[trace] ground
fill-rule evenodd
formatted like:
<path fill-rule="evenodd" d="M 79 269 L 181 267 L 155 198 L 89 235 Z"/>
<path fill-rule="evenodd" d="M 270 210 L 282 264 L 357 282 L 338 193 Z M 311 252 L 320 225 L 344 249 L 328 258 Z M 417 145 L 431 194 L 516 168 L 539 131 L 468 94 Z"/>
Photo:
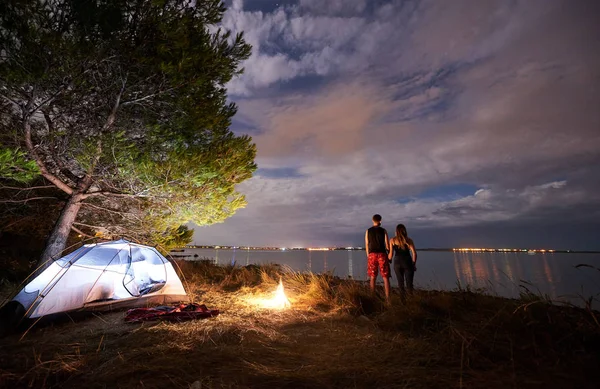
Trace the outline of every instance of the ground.
<path fill-rule="evenodd" d="M 0 339 L 0 387 L 63 388 L 298 388 L 332 387 L 433 388 L 595 388 L 600 377 L 600 328 L 597 311 L 568 307 L 558 307 L 533 296 L 510 300 L 467 290 L 450 292 L 420 291 L 403 301 L 397 293 L 389 306 L 360 283 L 336 278 L 287 272 L 275 266 L 239 268 L 181 263 L 186 285 L 193 300 L 221 310 L 219 317 L 190 322 L 127 324 L 123 321 L 124 312 L 96 314 L 84 319 L 65 320 L 19 332 Z M 284 281 L 293 307 L 284 310 L 262 309 L 253 303 L 257 297 L 271 296 L 280 275 Z"/>

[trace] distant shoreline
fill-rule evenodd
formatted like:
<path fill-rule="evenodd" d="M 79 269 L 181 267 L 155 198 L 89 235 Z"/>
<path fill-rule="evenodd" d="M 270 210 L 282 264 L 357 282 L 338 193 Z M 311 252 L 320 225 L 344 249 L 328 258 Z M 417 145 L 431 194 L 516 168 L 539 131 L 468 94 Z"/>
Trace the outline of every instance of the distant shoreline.
<path fill-rule="evenodd" d="M 513 251 L 510 250 L 506 251 L 499 249 L 494 249 L 461 251 L 460 249 L 434 248 L 424 248 L 418 250 L 423 251 L 433 251 L 456 252 L 472 252 L 479 253 L 483 252 L 500 253 L 526 253 L 530 250 L 525 249 Z M 552 254 L 557 253 L 580 254 L 600 254 L 600 251 L 593 251 L 587 250 L 583 251 L 577 250 L 544 250 L 546 251 L 533 250 L 535 254 Z"/>
<path fill-rule="evenodd" d="M 594 250 L 561 250 L 547 249 L 543 250 L 537 249 L 496 249 L 492 248 L 478 249 L 448 248 L 418 248 L 419 251 L 447 252 L 468 253 L 522 253 L 543 254 L 552 254 L 556 253 L 567 254 L 600 254 L 600 251 Z M 268 247 L 250 247 L 216 246 L 195 246 L 195 245 L 171 250 L 174 252 L 181 252 L 186 249 L 230 250 L 259 251 L 366 251 L 361 247 L 346 247 L 318 248 L 290 248 Z"/>

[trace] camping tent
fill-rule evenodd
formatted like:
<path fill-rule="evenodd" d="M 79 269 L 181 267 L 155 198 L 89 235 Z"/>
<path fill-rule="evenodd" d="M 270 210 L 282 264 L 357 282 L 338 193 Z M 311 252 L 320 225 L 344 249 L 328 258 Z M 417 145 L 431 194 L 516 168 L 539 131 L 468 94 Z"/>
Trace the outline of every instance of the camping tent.
<path fill-rule="evenodd" d="M 79 310 L 99 310 L 120 307 L 137 307 L 152 303 L 162 304 L 172 302 L 187 301 L 187 296 L 182 284 L 171 263 L 154 248 L 137 244 L 123 240 L 85 245 L 71 253 L 55 261 L 26 285 L 13 299 L 9 304 L 19 304 L 25 309 L 25 318 L 35 318 L 51 314 Z"/>

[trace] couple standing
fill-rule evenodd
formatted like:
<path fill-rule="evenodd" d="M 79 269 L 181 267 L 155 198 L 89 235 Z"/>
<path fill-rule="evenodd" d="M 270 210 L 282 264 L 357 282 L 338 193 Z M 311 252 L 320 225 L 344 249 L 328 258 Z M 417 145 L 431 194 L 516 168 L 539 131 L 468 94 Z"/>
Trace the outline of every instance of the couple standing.
<path fill-rule="evenodd" d="M 368 273 L 371 289 L 375 291 L 376 280 L 379 270 L 383 278 L 386 298 L 389 302 L 390 290 L 390 263 L 393 257 L 394 272 L 395 272 L 402 295 L 404 296 L 405 292 L 405 280 L 409 292 L 413 292 L 413 281 L 416 268 L 417 255 L 414 243 L 407 235 L 406 227 L 402 224 L 398 224 L 396 228 L 396 235 L 392 239 L 388 239 L 387 231 L 381 227 L 382 216 L 375 214 L 372 219 L 374 225 L 365 232 L 365 245 L 368 261 Z"/>

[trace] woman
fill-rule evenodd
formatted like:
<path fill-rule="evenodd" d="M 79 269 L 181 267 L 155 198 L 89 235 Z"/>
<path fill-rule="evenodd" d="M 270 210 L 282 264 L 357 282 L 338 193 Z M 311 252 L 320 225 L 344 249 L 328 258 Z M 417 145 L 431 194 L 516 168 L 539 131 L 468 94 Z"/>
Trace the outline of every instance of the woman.
<path fill-rule="evenodd" d="M 409 293 L 414 290 L 413 285 L 414 273 L 416 270 L 417 255 L 414 243 L 407 235 L 406 227 L 402 224 L 398 224 L 396 228 L 396 233 L 395 237 L 389 240 L 389 260 L 391 261 L 393 256 L 393 268 L 397 278 L 401 293 L 405 295 L 405 280 Z"/>

